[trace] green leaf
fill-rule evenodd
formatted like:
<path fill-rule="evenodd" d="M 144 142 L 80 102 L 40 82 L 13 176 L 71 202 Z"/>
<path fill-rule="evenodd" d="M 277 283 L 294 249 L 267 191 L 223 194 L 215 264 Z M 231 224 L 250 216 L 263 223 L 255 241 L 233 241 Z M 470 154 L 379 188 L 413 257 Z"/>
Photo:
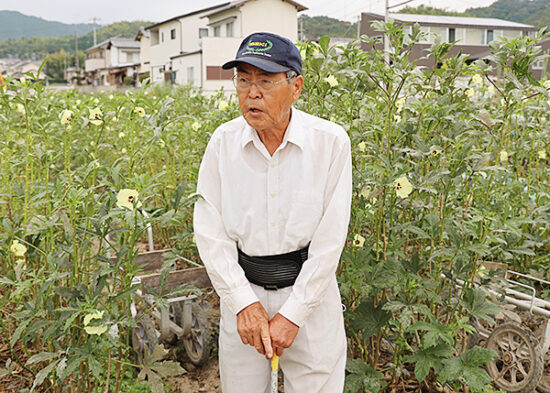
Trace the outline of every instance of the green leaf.
<path fill-rule="evenodd" d="M 180 363 L 173 361 L 164 361 L 161 363 L 156 363 L 151 366 L 152 369 L 162 376 L 165 377 L 177 376 L 185 373 L 187 371 L 181 367 Z"/>
<path fill-rule="evenodd" d="M 366 338 L 370 337 L 378 333 L 387 323 L 390 319 L 392 314 L 389 312 L 383 309 L 384 303 L 382 302 L 375 307 L 374 302 L 372 298 L 366 298 L 359 306 L 356 311 L 351 314 L 350 326 L 357 331 L 364 330 L 363 337 Z"/>
<path fill-rule="evenodd" d="M 462 354 L 463 361 L 467 366 L 472 367 L 483 366 L 492 361 L 497 359 L 498 357 L 497 353 L 493 350 L 482 348 L 478 346 L 475 346 Z"/>
<path fill-rule="evenodd" d="M 463 367 L 462 363 L 461 358 L 457 357 L 442 360 L 443 368 L 438 375 L 442 382 L 455 381 L 462 375 Z"/>
<path fill-rule="evenodd" d="M 46 352 L 42 352 L 40 353 L 32 356 L 27 360 L 26 365 L 29 365 L 44 361 L 45 361 L 59 357 L 59 353 Z"/>
<path fill-rule="evenodd" d="M 36 375 L 32 386 L 31 389 L 31 393 L 36 387 L 40 386 L 49 375 L 55 367 L 57 365 L 58 361 L 53 361 L 48 365 L 44 368 L 39 371 Z"/>
<path fill-rule="evenodd" d="M 464 370 L 463 375 L 466 384 L 479 391 L 483 391 L 484 386 L 492 382 L 492 378 L 488 375 L 486 371 L 480 368 L 470 367 L 466 366 Z"/>
<path fill-rule="evenodd" d="M 416 363 L 414 372 L 418 382 L 422 382 L 425 379 L 429 372 L 431 367 L 431 364 L 428 358 L 424 357 L 419 357 Z"/>
<path fill-rule="evenodd" d="M 326 54 L 327 53 L 330 42 L 330 37 L 328 36 L 324 36 L 319 39 L 319 45 L 321 48 L 324 54 Z"/>
<path fill-rule="evenodd" d="M 480 319 L 486 320 L 492 322 L 493 320 L 491 316 L 499 312 L 500 307 L 486 300 L 487 295 L 482 289 L 478 288 L 468 288 L 465 292 L 462 299 L 460 301 L 463 307 L 474 317 Z"/>

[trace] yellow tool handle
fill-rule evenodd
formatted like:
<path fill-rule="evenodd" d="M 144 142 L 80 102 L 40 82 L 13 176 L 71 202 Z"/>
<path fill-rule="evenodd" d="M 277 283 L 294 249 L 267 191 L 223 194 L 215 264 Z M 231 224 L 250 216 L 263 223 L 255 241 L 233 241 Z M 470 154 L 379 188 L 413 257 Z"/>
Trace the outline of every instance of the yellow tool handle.
<path fill-rule="evenodd" d="M 275 352 L 271 360 L 271 365 L 272 371 L 277 371 L 279 366 L 279 358 Z"/>

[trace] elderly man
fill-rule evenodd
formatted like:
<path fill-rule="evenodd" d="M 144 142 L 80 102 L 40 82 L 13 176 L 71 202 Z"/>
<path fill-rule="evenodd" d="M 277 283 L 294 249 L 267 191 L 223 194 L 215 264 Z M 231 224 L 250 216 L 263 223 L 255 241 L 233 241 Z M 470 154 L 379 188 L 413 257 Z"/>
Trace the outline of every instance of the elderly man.
<path fill-rule="evenodd" d="M 235 59 L 223 65 L 224 69 L 237 68 L 234 80 L 242 116 L 220 126 L 212 136 L 201 163 L 197 191 L 203 197 L 195 205 L 194 225 L 197 246 L 212 282 L 221 299 L 221 314 L 219 344 L 220 373 L 223 393 L 263 393 L 269 390 L 270 366 L 268 360 L 277 352 L 284 375 L 286 393 L 337 393 L 343 391 L 346 354 L 346 342 L 341 301 L 335 274 L 346 237 L 351 201 L 351 158 L 349 137 L 340 126 L 297 110 L 291 106 L 300 96 L 303 84 L 301 55 L 295 45 L 287 39 L 271 33 L 254 33 L 243 40 Z"/>

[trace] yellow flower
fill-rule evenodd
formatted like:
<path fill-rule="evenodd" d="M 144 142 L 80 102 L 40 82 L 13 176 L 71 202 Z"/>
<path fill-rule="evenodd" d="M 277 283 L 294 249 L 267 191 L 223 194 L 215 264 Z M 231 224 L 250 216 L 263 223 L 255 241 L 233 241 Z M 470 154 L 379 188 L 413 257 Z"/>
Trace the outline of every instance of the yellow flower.
<path fill-rule="evenodd" d="M 88 314 L 85 316 L 83 321 L 84 325 L 88 325 L 92 320 L 97 319 L 102 319 L 104 314 L 104 311 L 95 311 L 95 312 Z"/>
<path fill-rule="evenodd" d="M 395 104 L 398 111 L 398 114 L 402 110 L 406 101 L 405 98 L 401 98 L 397 100 Z"/>
<path fill-rule="evenodd" d="M 474 94 L 474 90 L 472 89 L 467 89 L 465 93 L 467 97 L 471 98 Z"/>
<path fill-rule="evenodd" d="M 403 176 L 395 180 L 394 185 L 395 183 L 396 194 L 401 198 L 406 198 L 411 193 L 413 189 L 412 184 L 411 184 L 406 176 Z"/>
<path fill-rule="evenodd" d="M 432 146 L 430 150 L 431 154 L 434 156 L 436 156 L 440 154 L 442 150 L 442 149 L 436 146 Z"/>
<path fill-rule="evenodd" d="M 91 147 L 95 146 L 95 142 L 94 141 L 90 141 L 90 143 L 89 143 Z"/>
<path fill-rule="evenodd" d="M 27 247 L 19 242 L 18 240 L 13 240 L 11 245 L 10 248 L 10 252 L 12 252 L 16 257 L 21 258 L 25 256 L 27 249 Z"/>
<path fill-rule="evenodd" d="M 99 104 L 99 99 L 97 98 L 96 97 L 93 101 L 93 102 L 95 105 Z"/>
<path fill-rule="evenodd" d="M 85 326 L 84 329 L 89 335 L 100 335 L 104 333 L 108 330 L 108 327 L 106 325 L 102 324 L 103 325 L 93 326 Z"/>
<path fill-rule="evenodd" d="M 104 314 L 104 311 L 96 311 L 94 312 L 85 316 L 83 321 L 84 325 L 84 329 L 88 334 L 93 335 L 100 335 L 106 332 L 108 328 L 107 327 L 107 326 L 103 324 L 95 326 L 89 326 L 90 322 L 97 319 L 102 319 Z"/>
<path fill-rule="evenodd" d="M 76 100 L 75 104 L 78 105 L 82 104 L 81 103 L 81 100 L 79 99 L 77 100 Z"/>
<path fill-rule="evenodd" d="M 544 160 L 548 159 L 547 158 L 547 155 L 546 150 L 540 150 L 539 152 L 538 150 L 538 155 L 539 159 Z"/>
<path fill-rule="evenodd" d="M 364 187 L 361 191 L 360 195 L 364 198 L 366 199 L 370 193 L 370 191 L 368 187 Z"/>
<path fill-rule="evenodd" d="M 476 84 L 481 84 L 483 81 L 482 76 L 478 74 L 476 74 L 472 77 L 472 81 Z"/>
<path fill-rule="evenodd" d="M 71 119 L 73 112 L 70 110 L 64 110 L 61 114 L 60 116 L 60 120 L 61 124 L 65 125 L 69 123 Z"/>
<path fill-rule="evenodd" d="M 362 142 L 358 143 L 358 145 L 357 145 L 359 149 L 359 151 L 364 153 L 366 150 L 366 144 L 363 140 Z"/>
<path fill-rule="evenodd" d="M 101 125 L 102 123 L 102 118 L 101 120 L 102 114 L 101 108 L 97 107 L 93 109 L 90 109 L 89 112 L 89 118 L 91 123 L 95 125 Z"/>
<path fill-rule="evenodd" d="M 109 100 L 111 100 L 115 97 L 111 94 L 108 96 Z"/>
<path fill-rule="evenodd" d="M 401 121 L 401 116 L 397 115 L 394 115 L 394 120 L 396 123 L 400 123 Z"/>
<path fill-rule="evenodd" d="M 365 240 L 365 238 L 358 234 L 357 233 L 354 237 L 353 244 L 354 247 L 363 247 Z"/>
<path fill-rule="evenodd" d="M 144 117 L 145 116 L 145 112 L 144 108 L 140 107 L 136 107 L 134 110 L 134 112 L 138 114 L 140 117 Z"/>
<path fill-rule="evenodd" d="M 120 138 L 124 138 L 125 135 L 124 132 L 119 132 L 118 137 Z"/>
<path fill-rule="evenodd" d="M 332 87 L 336 87 L 338 85 L 338 81 L 332 74 L 327 77 L 323 79 Z"/>
<path fill-rule="evenodd" d="M 138 199 L 138 191 L 131 189 L 123 189 L 118 192 L 117 197 L 117 206 L 121 208 L 126 207 L 124 208 L 133 209 L 134 205 L 138 208 L 142 206 L 142 203 Z"/>
<path fill-rule="evenodd" d="M 335 116 L 330 116 L 329 121 L 333 122 L 337 122 L 335 121 L 337 120 Z"/>
<path fill-rule="evenodd" d="M 507 162 L 508 160 L 508 153 L 506 151 L 502 150 L 503 151 L 500 151 L 499 157 L 501 162 Z"/>
<path fill-rule="evenodd" d="M 165 143 L 164 140 L 160 139 L 159 142 L 160 147 L 163 148 L 165 147 Z"/>
<path fill-rule="evenodd" d="M 221 101 L 220 101 L 218 105 L 218 109 L 221 111 L 224 111 L 229 108 L 229 106 L 227 102 L 223 100 Z"/>
<path fill-rule="evenodd" d="M 127 153 L 127 152 L 126 148 L 122 148 L 121 150 L 121 154 L 123 154 L 123 155 Z"/>
<path fill-rule="evenodd" d="M 16 111 L 21 114 L 24 115 L 26 113 L 24 105 L 20 103 L 17 103 L 16 106 Z"/>
<path fill-rule="evenodd" d="M 191 126 L 194 131 L 198 131 L 198 130 L 201 126 L 202 125 L 198 122 L 196 121 L 191 125 L 193 126 Z"/>
<path fill-rule="evenodd" d="M 301 48 L 300 51 L 300 53 L 302 60 L 305 59 L 306 55 L 306 50 L 305 48 Z"/>

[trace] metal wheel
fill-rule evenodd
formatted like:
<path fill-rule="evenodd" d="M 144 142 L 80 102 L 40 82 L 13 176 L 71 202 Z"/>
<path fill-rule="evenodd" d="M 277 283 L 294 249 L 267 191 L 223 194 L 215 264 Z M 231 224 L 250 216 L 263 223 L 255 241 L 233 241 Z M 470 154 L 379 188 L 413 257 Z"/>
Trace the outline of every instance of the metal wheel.
<path fill-rule="evenodd" d="M 132 346 L 136 353 L 138 358 L 138 363 L 142 364 L 145 357 L 151 354 L 158 343 L 158 339 L 157 332 L 152 321 L 148 315 L 143 315 L 140 319 L 136 321 L 137 327 L 132 329 L 131 336 L 132 342 Z"/>
<path fill-rule="evenodd" d="M 191 306 L 190 325 L 190 329 L 188 333 L 182 337 L 183 345 L 190 360 L 195 366 L 201 366 L 208 360 L 210 353 L 210 327 L 202 309 L 199 305 L 193 302 Z M 184 328 L 184 303 L 178 303 L 174 308 L 176 317 L 176 321 L 179 326 Z"/>
<path fill-rule="evenodd" d="M 537 391 L 544 393 L 550 393 L 550 351 L 544 354 L 544 370 L 543 375 L 537 387 Z M 539 343 L 544 343 L 545 327 L 547 326 L 543 326 L 536 331 L 535 334 L 539 341 Z"/>
<path fill-rule="evenodd" d="M 516 323 L 505 323 L 495 328 L 487 340 L 487 348 L 495 350 L 500 357 L 494 361 L 487 364 L 487 371 L 496 386 L 509 392 L 527 393 L 534 391 L 542 377 L 544 363 L 542 354 L 539 343 L 534 334 L 529 330 Z"/>

